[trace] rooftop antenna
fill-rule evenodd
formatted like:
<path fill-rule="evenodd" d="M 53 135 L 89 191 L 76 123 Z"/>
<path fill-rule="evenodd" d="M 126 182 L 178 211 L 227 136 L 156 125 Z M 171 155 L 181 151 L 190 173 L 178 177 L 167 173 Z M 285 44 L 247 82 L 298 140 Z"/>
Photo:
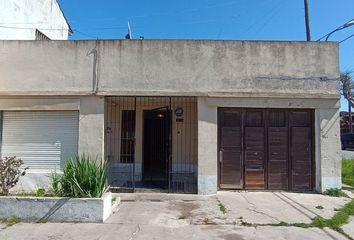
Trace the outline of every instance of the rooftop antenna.
<path fill-rule="evenodd" d="M 132 34 L 130 24 L 128 20 L 128 33 L 126 34 L 125 39 L 132 39 Z"/>

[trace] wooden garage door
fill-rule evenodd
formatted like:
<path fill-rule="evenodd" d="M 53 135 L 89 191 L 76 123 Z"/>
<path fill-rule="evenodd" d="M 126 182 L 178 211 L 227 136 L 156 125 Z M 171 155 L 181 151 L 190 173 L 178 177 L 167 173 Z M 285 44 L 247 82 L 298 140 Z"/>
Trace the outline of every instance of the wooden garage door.
<path fill-rule="evenodd" d="M 241 111 L 226 110 L 222 112 L 219 118 L 221 123 L 220 133 L 221 137 L 219 153 L 220 169 L 220 186 L 225 189 L 230 188 L 243 188 L 242 165 L 242 147 L 241 140 L 242 142 L 241 115 Z"/>
<path fill-rule="evenodd" d="M 268 189 L 280 190 L 281 189 L 288 189 L 288 159 L 289 161 L 288 152 L 288 134 L 287 119 L 287 115 L 286 111 L 278 110 L 270 110 L 268 113 L 268 125 L 267 129 L 268 137 L 268 161 L 267 170 Z"/>
<path fill-rule="evenodd" d="M 264 148 L 264 112 L 261 110 L 247 110 L 245 113 L 245 134 L 244 138 L 245 140 L 245 146 L 244 150 L 245 154 L 245 189 L 264 189 L 265 184 L 264 183 L 264 157 L 265 153 Z"/>
<path fill-rule="evenodd" d="M 293 190 L 298 191 L 310 190 L 313 188 L 312 143 L 312 110 L 266 109 L 235 109 L 221 108 L 219 111 L 219 138 L 220 162 L 219 167 L 220 179 L 220 188 L 247 189 Z"/>
<path fill-rule="evenodd" d="M 290 114 L 290 123 L 291 141 L 290 145 L 291 153 L 291 190 L 312 190 L 312 143 L 311 112 L 307 111 L 291 111 Z"/>

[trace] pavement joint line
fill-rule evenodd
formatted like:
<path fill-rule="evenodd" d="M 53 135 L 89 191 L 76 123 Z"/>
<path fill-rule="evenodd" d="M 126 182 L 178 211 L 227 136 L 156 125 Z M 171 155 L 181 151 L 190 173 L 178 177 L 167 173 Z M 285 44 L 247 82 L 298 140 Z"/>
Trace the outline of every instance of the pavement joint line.
<path fill-rule="evenodd" d="M 138 223 L 137 228 L 131 235 L 129 239 L 129 240 L 133 240 L 134 236 L 141 231 L 140 224 L 139 225 Z"/>
<path fill-rule="evenodd" d="M 302 205 L 297 206 L 296 207 L 294 203 L 288 202 L 290 201 L 285 199 L 284 200 L 285 196 L 281 197 L 277 194 L 275 193 L 272 194 L 274 195 L 289 205 L 293 208 L 297 210 L 300 213 L 307 217 L 311 220 L 312 218 L 309 214 L 305 212 L 305 211 L 307 211 L 306 207 L 305 210 L 301 209 L 299 208 L 304 208 Z M 317 214 L 314 215 L 318 216 Z"/>

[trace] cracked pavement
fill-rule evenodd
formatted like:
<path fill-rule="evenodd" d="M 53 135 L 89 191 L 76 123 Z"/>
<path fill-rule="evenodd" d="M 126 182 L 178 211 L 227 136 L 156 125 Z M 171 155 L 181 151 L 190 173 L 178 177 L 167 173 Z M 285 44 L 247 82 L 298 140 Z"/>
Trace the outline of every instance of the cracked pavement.
<path fill-rule="evenodd" d="M 329 218 L 335 214 L 336 210 L 344 206 L 351 199 L 345 198 L 338 198 L 314 194 L 291 193 L 285 192 L 220 192 L 216 195 L 209 196 L 167 194 L 117 194 L 123 199 L 118 211 L 111 216 L 105 224 L 56 223 L 36 224 L 22 223 L 0 230 L 0 239 L 22 240 L 33 239 L 39 240 L 44 239 L 58 240 L 83 239 L 87 240 L 120 239 L 134 240 L 139 239 L 222 239 L 236 240 L 255 239 L 346 239 L 344 236 L 330 229 L 286 227 L 263 226 L 253 227 L 242 226 L 242 222 L 257 224 L 272 224 L 281 222 L 294 223 L 309 223 L 313 217 L 318 216 Z M 226 209 L 225 214 L 220 210 L 219 201 Z"/>

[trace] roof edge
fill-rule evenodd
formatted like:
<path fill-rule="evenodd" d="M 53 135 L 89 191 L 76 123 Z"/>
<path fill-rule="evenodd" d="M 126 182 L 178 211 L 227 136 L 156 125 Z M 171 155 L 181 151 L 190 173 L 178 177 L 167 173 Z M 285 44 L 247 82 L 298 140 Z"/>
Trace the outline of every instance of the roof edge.
<path fill-rule="evenodd" d="M 74 33 L 66 16 L 61 6 L 61 5 L 58 0 L 55 0 L 55 1 L 59 7 L 60 10 L 69 28 L 69 36 L 70 36 Z"/>

